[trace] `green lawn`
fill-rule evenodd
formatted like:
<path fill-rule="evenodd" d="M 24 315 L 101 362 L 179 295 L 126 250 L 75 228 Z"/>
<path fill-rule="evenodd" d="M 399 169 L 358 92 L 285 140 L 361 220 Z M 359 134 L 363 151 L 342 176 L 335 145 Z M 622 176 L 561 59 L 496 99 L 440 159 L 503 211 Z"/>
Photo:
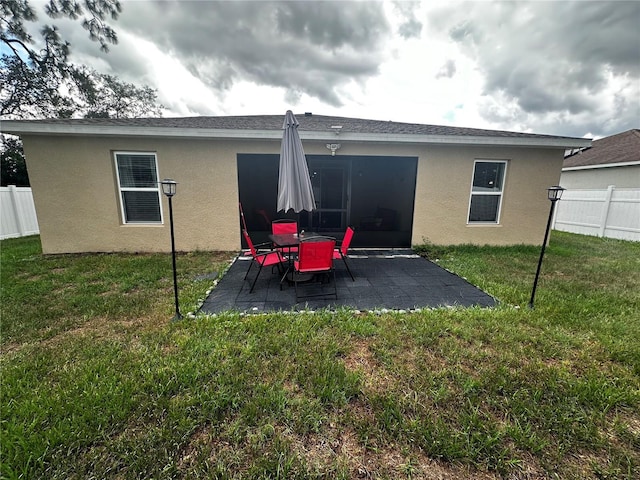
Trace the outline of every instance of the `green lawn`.
<path fill-rule="evenodd" d="M 170 255 L 114 254 L 42 256 L 38 237 L 1 241 L 1 386 L 0 477 L 5 478 L 339 478 L 414 479 L 453 478 L 566 478 L 570 479 L 635 478 L 640 477 L 640 244 L 553 232 L 545 258 L 534 310 L 526 309 L 539 253 L 539 247 L 455 247 L 423 246 L 421 252 L 495 296 L 501 303 L 497 309 L 439 309 L 407 314 L 353 314 L 349 312 L 242 316 L 235 314 L 170 322 L 174 310 Z M 197 277 L 226 268 L 232 253 L 197 252 L 177 257 L 183 314 L 193 308 L 213 282 Z"/>

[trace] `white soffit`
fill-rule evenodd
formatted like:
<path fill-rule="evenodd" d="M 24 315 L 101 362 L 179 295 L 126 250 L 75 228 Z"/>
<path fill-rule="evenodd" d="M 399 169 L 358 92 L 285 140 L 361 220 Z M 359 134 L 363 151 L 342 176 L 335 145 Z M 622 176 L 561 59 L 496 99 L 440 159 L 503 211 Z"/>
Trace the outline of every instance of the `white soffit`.
<path fill-rule="evenodd" d="M 2 133 L 13 134 L 91 136 L 154 137 L 259 140 L 280 140 L 283 133 L 279 130 L 212 129 L 169 127 L 155 127 L 79 125 L 11 120 L 0 123 Z M 399 134 L 387 133 L 358 133 L 340 132 L 340 142 L 350 142 L 403 144 L 461 145 L 538 147 L 557 148 L 575 148 L 591 146 L 591 139 L 541 136 L 537 137 L 527 137 L 500 135 L 492 136 Z M 334 141 L 336 137 L 333 131 L 299 131 L 301 139 L 309 141 Z"/>

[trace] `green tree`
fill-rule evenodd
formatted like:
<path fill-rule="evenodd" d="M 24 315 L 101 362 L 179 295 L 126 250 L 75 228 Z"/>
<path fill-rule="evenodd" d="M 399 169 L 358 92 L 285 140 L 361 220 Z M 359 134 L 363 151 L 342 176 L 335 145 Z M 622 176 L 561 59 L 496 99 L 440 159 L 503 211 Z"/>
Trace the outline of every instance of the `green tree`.
<path fill-rule="evenodd" d="M 3 139 L 0 155 L 0 186 L 14 185 L 19 186 L 29 186 L 29 182 L 25 159 L 22 149 L 22 145 L 19 139 L 15 137 L 7 137 Z"/>
<path fill-rule="evenodd" d="M 28 0 L 0 0 L 0 41 L 3 47 L 0 59 L 0 116 L 7 118 L 37 118 L 104 117 L 123 117 L 159 115 L 163 106 L 157 104 L 157 92 L 153 89 L 122 82 L 113 76 L 99 73 L 94 70 L 75 65 L 69 61 L 71 45 L 60 36 L 55 20 L 62 19 L 78 20 L 87 31 L 90 39 L 98 43 L 101 50 L 108 52 L 109 46 L 117 43 L 117 34 L 107 23 L 107 19 L 116 20 L 123 8 L 118 0 L 49 0 L 44 6 L 44 12 L 53 24 L 43 24 L 36 39 L 30 32 L 29 25 L 37 21 L 38 17 Z"/>
<path fill-rule="evenodd" d="M 157 103 L 157 91 L 147 86 L 139 87 L 131 83 L 124 82 L 111 75 L 98 73 L 94 70 L 84 68 L 76 70 L 73 74 L 76 82 L 79 86 L 78 99 L 78 113 L 87 118 L 123 118 L 140 117 L 152 115 L 160 116 L 163 106 Z"/>
<path fill-rule="evenodd" d="M 107 53 L 109 46 L 117 43 L 117 34 L 107 23 L 107 19 L 116 20 L 123 8 L 118 0 L 49 0 L 44 6 L 44 12 L 50 20 L 49 24 L 43 25 L 35 39 L 29 26 L 39 20 L 36 12 L 28 0 L 0 0 L 0 47 L 3 52 L 0 56 L 0 117 L 13 119 L 86 117 L 115 118 L 161 115 L 162 105 L 157 103 L 157 91 L 147 86 L 139 87 L 133 84 L 123 82 L 113 76 L 97 72 L 84 66 L 73 65 L 69 59 L 71 44 L 62 38 L 55 23 L 56 19 L 68 19 L 80 21 L 90 39 L 98 43 L 101 50 Z M 24 158 L 20 141 L 9 141 L 3 136 L 2 174 L 11 171 L 11 165 L 3 166 L 10 159 Z"/>
<path fill-rule="evenodd" d="M 75 114 L 79 107 L 78 100 L 77 67 L 69 62 L 70 43 L 61 38 L 56 24 L 44 24 L 40 31 L 40 37 L 36 40 L 29 32 L 28 24 L 36 22 L 38 17 L 28 0 L 0 0 L 0 40 L 4 46 L 0 62 L 0 80 L 2 87 L 0 98 L 0 115 L 13 118 L 60 117 L 69 117 Z M 62 18 L 81 21 L 90 38 L 99 43 L 102 50 L 107 52 L 110 44 L 117 44 L 117 34 L 106 22 L 107 17 L 116 20 L 122 9 L 119 0 L 51 0 L 45 4 L 44 11 L 51 21 Z"/>

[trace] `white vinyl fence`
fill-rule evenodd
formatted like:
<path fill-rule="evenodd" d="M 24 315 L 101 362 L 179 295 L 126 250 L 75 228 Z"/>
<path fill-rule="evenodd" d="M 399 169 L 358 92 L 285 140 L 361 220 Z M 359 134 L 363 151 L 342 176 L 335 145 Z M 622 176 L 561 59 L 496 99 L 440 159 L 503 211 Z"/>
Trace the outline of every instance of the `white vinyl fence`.
<path fill-rule="evenodd" d="M 616 188 L 612 185 L 605 189 L 569 189 L 565 191 L 557 206 L 553 228 L 557 230 L 603 237 L 636 241 L 640 241 L 640 188 Z"/>
<path fill-rule="evenodd" d="M 7 187 L 0 187 L 0 239 L 3 239 L 38 234 L 39 230 L 31 187 L 18 187 L 11 185 Z"/>

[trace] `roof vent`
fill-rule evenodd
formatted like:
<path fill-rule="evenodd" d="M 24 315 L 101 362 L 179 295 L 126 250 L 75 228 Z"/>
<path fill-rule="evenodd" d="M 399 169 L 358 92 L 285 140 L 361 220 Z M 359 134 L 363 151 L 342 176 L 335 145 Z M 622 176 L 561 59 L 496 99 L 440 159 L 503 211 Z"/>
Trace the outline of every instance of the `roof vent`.
<path fill-rule="evenodd" d="M 308 117 L 308 116 L 312 116 L 312 112 L 305 112 L 305 116 Z"/>

